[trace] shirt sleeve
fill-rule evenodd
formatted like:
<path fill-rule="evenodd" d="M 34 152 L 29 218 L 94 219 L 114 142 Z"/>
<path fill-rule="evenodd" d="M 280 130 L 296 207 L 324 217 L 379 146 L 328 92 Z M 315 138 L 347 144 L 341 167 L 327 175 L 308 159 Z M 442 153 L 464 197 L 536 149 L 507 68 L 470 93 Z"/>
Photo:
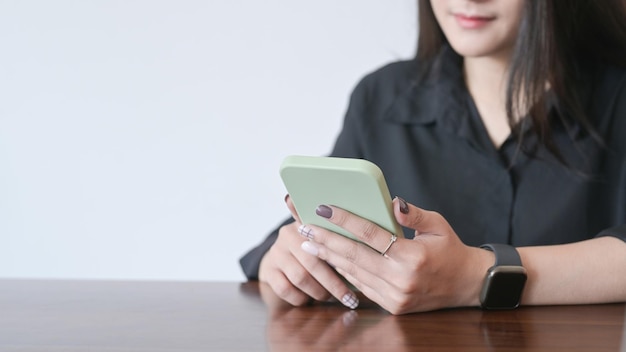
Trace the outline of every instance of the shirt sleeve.
<path fill-rule="evenodd" d="M 604 237 L 609 236 L 618 238 L 626 242 L 626 224 L 625 224 L 618 226 L 608 229 L 602 231 L 595 237 Z"/>
<path fill-rule="evenodd" d="M 611 227 L 601 231 L 596 237 L 602 237 L 609 236 L 619 238 L 626 242 L 626 223 L 622 223 L 626 220 L 626 138 L 624 138 L 624 132 L 626 128 L 626 97 L 626 73 L 623 69 L 616 72 L 612 71 L 606 76 L 611 80 L 617 81 L 617 83 L 607 85 L 612 92 L 616 92 L 612 101 L 612 106 L 609 110 L 613 124 L 608 138 L 611 144 L 611 148 L 621 159 L 621 167 L 615 181 L 615 193 L 616 195 L 614 224 L 618 226 Z M 606 105 L 602 107 L 606 109 Z"/>

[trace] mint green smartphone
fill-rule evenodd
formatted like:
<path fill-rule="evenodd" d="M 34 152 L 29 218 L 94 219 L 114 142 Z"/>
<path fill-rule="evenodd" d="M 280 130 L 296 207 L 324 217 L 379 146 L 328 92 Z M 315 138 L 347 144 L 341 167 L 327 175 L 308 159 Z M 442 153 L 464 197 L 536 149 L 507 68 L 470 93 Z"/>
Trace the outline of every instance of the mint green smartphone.
<path fill-rule="evenodd" d="M 392 200 L 382 172 L 378 166 L 371 162 L 361 159 L 329 157 L 297 156 L 287 156 L 280 167 L 280 175 L 298 214 L 303 224 L 314 224 L 350 238 L 356 240 L 354 235 L 318 216 L 315 211 L 318 206 L 323 204 L 337 206 L 371 221 L 400 238 L 404 237 L 402 230 L 394 216 L 392 206 Z"/>

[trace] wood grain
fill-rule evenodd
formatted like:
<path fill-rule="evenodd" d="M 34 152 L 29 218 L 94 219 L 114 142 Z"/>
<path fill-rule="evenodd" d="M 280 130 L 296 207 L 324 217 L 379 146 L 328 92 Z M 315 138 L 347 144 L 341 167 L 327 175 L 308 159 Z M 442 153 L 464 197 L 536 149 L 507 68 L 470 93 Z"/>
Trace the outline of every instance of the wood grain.
<path fill-rule="evenodd" d="M 318 303 L 296 308 L 284 304 L 264 285 L 256 283 L 212 282 L 144 282 L 33 280 L 6 280 L 0 280 L 0 351 L 315 351 L 447 351 L 451 350 L 474 351 L 624 351 L 625 304 L 569 306 L 524 307 L 511 311 L 484 311 L 473 308 L 447 310 L 393 317 L 362 296 L 362 305 L 352 312 L 338 303 Z"/>

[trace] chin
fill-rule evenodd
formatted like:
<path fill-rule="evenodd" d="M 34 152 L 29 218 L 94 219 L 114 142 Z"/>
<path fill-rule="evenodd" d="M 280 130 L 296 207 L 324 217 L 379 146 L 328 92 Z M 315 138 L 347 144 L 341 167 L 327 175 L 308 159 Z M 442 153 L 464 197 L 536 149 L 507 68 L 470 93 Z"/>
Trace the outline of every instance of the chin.
<path fill-rule="evenodd" d="M 491 45 L 483 45 L 470 41 L 466 41 L 462 43 L 450 43 L 453 50 L 461 56 L 469 58 L 474 58 L 494 56 L 500 56 L 501 50 L 498 48 Z"/>

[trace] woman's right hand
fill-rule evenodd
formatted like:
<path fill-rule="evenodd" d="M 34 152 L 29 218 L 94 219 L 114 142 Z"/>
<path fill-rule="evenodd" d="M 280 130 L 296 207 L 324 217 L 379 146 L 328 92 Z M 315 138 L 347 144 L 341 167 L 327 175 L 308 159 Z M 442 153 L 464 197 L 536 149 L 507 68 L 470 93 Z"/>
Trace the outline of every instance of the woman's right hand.
<path fill-rule="evenodd" d="M 358 307 L 358 299 L 355 293 L 350 290 L 338 274 L 324 261 L 318 258 L 315 253 L 309 252 L 316 247 L 308 246 L 307 234 L 300 234 L 299 229 L 302 224 L 288 195 L 285 200 L 296 222 L 281 227 L 276 241 L 260 262 L 259 280 L 268 284 L 280 298 L 293 305 L 299 306 L 307 303 L 312 299 L 320 301 L 327 301 L 333 297 L 352 309 Z"/>

